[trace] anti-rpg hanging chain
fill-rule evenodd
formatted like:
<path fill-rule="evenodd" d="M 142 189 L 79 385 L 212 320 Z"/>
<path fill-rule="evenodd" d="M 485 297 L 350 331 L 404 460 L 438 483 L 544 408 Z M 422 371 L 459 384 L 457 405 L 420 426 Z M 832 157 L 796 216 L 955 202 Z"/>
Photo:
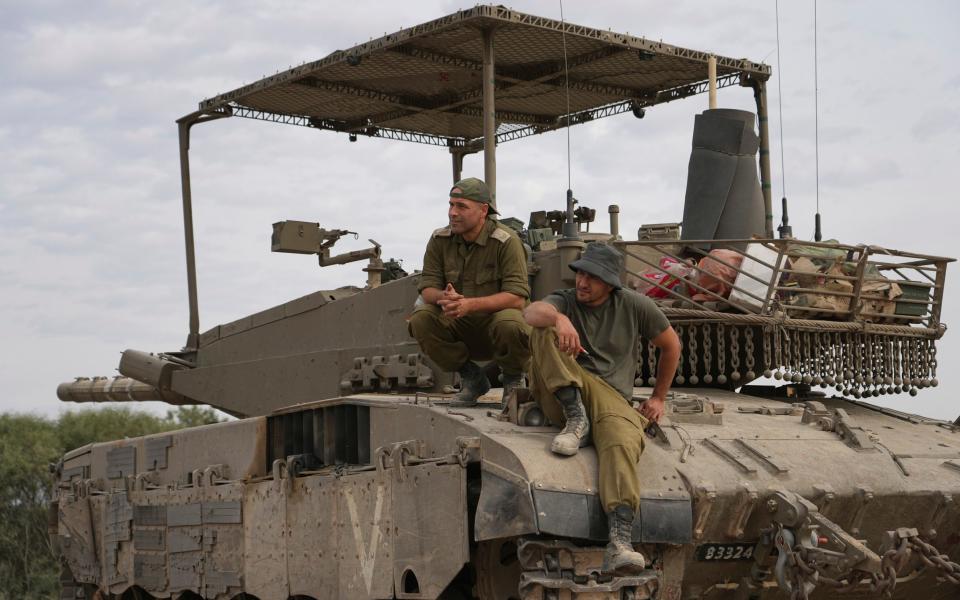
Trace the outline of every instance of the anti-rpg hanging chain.
<path fill-rule="evenodd" d="M 940 384 L 937 378 L 937 349 L 934 341 L 930 340 L 928 342 L 928 347 L 930 371 L 931 380 L 930 384 L 932 387 L 936 387 Z"/>
<path fill-rule="evenodd" d="M 741 377 L 739 370 L 740 361 L 739 330 L 738 326 L 731 326 L 730 335 L 731 343 L 730 347 L 731 353 L 731 360 L 730 358 L 732 372 L 730 376 L 732 381 L 736 384 L 739 384 Z"/>
<path fill-rule="evenodd" d="M 882 341 L 883 346 L 884 364 L 883 382 L 886 387 L 885 390 L 887 394 L 891 394 L 895 393 L 895 389 L 893 386 L 893 341 L 889 338 L 884 338 Z"/>
<path fill-rule="evenodd" d="M 763 349 L 763 377 L 770 379 L 773 373 L 773 359 L 771 345 L 771 334 L 775 335 L 776 327 L 770 327 L 768 326 L 761 330 Z"/>
<path fill-rule="evenodd" d="M 698 327 L 692 324 L 687 327 L 688 343 L 688 350 L 687 352 L 689 368 L 689 383 L 696 386 L 699 382 L 698 369 L 698 343 L 696 338 Z"/>
<path fill-rule="evenodd" d="M 656 371 L 657 367 L 656 348 L 652 342 L 648 341 L 647 346 L 647 364 L 648 372 L 647 385 L 653 388 L 656 384 Z"/>
<path fill-rule="evenodd" d="M 713 374 L 712 353 L 712 346 L 713 326 L 709 323 L 705 323 L 702 328 L 703 334 L 703 355 L 704 371 L 703 380 L 705 384 L 711 384 L 714 378 Z"/>
<path fill-rule="evenodd" d="M 904 385 L 903 374 L 902 351 L 901 339 L 894 339 L 892 341 L 893 349 L 892 347 L 893 370 L 894 384 L 898 392 L 905 390 L 907 386 Z"/>
<path fill-rule="evenodd" d="M 803 363 L 803 375 L 801 380 L 803 384 L 810 385 L 812 382 L 812 360 L 813 360 L 811 344 L 811 333 L 805 330 L 802 335 L 803 343 L 803 352 L 804 356 Z"/>
<path fill-rule="evenodd" d="M 780 379 L 782 377 L 783 380 L 788 382 L 792 380 L 792 360 L 791 337 L 790 332 L 782 328 L 780 328 L 783 351 L 782 373 L 779 371 L 774 374 L 775 379 Z"/>
<path fill-rule="evenodd" d="M 723 323 L 717 323 L 717 335 L 718 343 L 717 347 L 718 361 L 718 373 L 717 380 L 718 384 L 723 385 L 727 384 L 727 376 L 725 356 L 726 348 L 725 327 Z"/>
<path fill-rule="evenodd" d="M 813 332 L 813 342 L 815 349 L 813 356 L 813 372 L 811 380 L 811 384 L 814 386 L 819 386 L 824 382 L 821 374 L 823 366 L 822 362 L 824 350 L 821 338 L 821 332 Z"/>
<path fill-rule="evenodd" d="M 786 549 L 787 555 L 786 565 L 790 579 L 790 600 L 807 598 L 814 588 L 820 586 L 831 588 L 838 594 L 851 592 L 858 588 L 867 587 L 874 598 L 892 598 L 896 588 L 898 573 L 904 569 L 912 556 L 917 556 L 925 567 L 936 570 L 938 580 L 954 585 L 960 585 L 960 564 L 950 561 L 949 556 L 940 552 L 937 548 L 916 535 L 916 530 L 904 530 L 915 534 L 900 538 L 895 547 L 888 550 L 882 555 L 879 573 L 870 573 L 854 569 L 833 578 L 824 572 L 829 565 L 819 564 L 810 559 L 809 549 L 798 544 L 794 548 Z"/>
<path fill-rule="evenodd" d="M 683 358 L 688 349 L 686 347 L 683 342 L 684 329 L 684 325 L 676 325 L 675 328 L 681 347 L 681 360 L 678 367 L 674 382 L 678 385 L 683 385 L 686 380 L 683 374 Z"/>
<path fill-rule="evenodd" d="M 792 334 L 793 356 L 793 373 L 792 380 L 794 383 L 798 383 L 802 382 L 803 362 L 804 358 L 801 343 L 801 332 L 795 330 Z"/>
<path fill-rule="evenodd" d="M 826 386 L 834 386 L 837 382 L 838 366 L 840 358 L 841 343 L 840 345 L 841 336 L 840 332 L 833 332 L 828 334 L 829 341 L 829 351 L 827 369 L 825 380 Z"/>
<path fill-rule="evenodd" d="M 746 326 L 744 330 L 745 338 L 745 365 L 747 370 L 745 374 L 746 382 L 752 381 L 757 378 L 754 369 L 755 365 L 754 326 Z"/>
<path fill-rule="evenodd" d="M 921 389 L 938 385 L 936 341 L 919 336 L 909 337 L 877 328 L 855 331 L 803 329 L 787 323 L 686 322 L 675 326 L 682 348 L 681 366 L 674 381 L 679 385 L 741 385 L 761 376 L 825 389 L 832 388 L 838 393 L 858 399 L 907 392 L 914 396 Z M 646 385 L 655 385 L 656 348 L 648 343 L 645 358 Z"/>

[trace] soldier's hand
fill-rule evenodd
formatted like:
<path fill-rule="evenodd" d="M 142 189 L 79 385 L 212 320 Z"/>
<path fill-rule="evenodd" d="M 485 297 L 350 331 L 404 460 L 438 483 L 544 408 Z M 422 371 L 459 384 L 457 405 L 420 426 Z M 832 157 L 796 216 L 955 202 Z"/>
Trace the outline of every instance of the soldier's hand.
<path fill-rule="evenodd" d="M 656 396 L 652 396 L 643 403 L 638 410 L 645 418 L 658 423 L 664 412 L 664 398 Z"/>
<path fill-rule="evenodd" d="M 560 351 L 576 358 L 580 353 L 585 351 L 581 345 L 579 335 L 569 319 L 562 315 L 558 315 L 555 327 L 558 339 L 557 344 Z"/>
<path fill-rule="evenodd" d="M 441 305 L 443 310 L 444 315 L 450 318 L 457 318 L 462 317 L 474 312 L 474 299 L 462 297 L 460 299 L 447 301 Z"/>
<path fill-rule="evenodd" d="M 435 303 L 442 308 L 446 315 L 448 311 L 448 306 L 453 302 L 463 299 L 465 297 L 458 293 L 453 286 L 452 283 L 448 283 L 441 296 Z"/>
<path fill-rule="evenodd" d="M 452 283 L 448 283 L 446 287 L 443 292 L 445 300 L 458 300 L 464 298 L 464 296 L 458 292 L 457 292 Z"/>

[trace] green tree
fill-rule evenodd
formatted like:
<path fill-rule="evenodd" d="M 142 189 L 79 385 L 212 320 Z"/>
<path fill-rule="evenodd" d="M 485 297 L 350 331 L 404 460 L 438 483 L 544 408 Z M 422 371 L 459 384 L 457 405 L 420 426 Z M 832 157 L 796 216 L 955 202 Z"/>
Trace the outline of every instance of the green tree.
<path fill-rule="evenodd" d="M 104 407 L 99 409 L 89 410 L 67 411 L 61 414 L 56 423 L 56 430 L 64 451 L 68 451 L 90 443 L 134 437 L 171 430 L 177 428 L 177 423 L 145 412 L 133 411 L 126 407 Z"/>
<path fill-rule="evenodd" d="M 51 596 L 57 589 L 58 566 L 50 547 L 47 533 L 46 514 L 49 497 L 50 474 L 49 465 L 63 451 L 54 424 L 42 418 L 33 416 L 0 414 L 0 524 L 0 598 L 38 598 Z"/>
<path fill-rule="evenodd" d="M 222 421 L 216 410 L 205 407 L 187 406 L 168 411 L 165 418 L 123 407 L 107 407 L 91 410 L 66 411 L 56 420 L 24 414 L 0 414 L 0 600 L 54 598 L 58 596 L 59 565 L 50 545 L 47 529 L 47 515 L 52 481 L 49 467 L 65 452 L 88 444 L 144 435 Z"/>
<path fill-rule="evenodd" d="M 167 411 L 166 416 L 166 420 L 170 422 L 175 423 L 177 428 L 186 428 L 217 423 L 226 420 L 218 415 L 218 411 L 212 408 L 203 406 L 180 406 L 174 411 Z"/>

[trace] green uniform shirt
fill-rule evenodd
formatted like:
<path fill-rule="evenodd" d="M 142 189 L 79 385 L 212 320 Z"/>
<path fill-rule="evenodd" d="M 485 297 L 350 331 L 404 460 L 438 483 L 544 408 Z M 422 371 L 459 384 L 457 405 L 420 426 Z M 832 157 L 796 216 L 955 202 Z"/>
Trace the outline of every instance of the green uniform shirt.
<path fill-rule="evenodd" d="M 616 389 L 628 400 L 632 397 L 640 354 L 639 343 L 641 337 L 648 340 L 656 337 L 670 326 L 666 317 L 651 299 L 628 289 L 614 290 L 606 302 L 598 307 L 590 307 L 577 302 L 574 288 L 554 291 L 543 299 L 569 318 L 580 337 L 580 341 L 587 354 L 581 353 L 576 360 L 586 370 L 597 375 Z"/>
<path fill-rule="evenodd" d="M 530 295 L 525 252 L 521 241 L 512 230 L 488 218 L 474 243 L 467 243 L 461 235 L 452 233 L 449 227 L 434 231 L 425 251 L 423 266 L 418 291 L 428 288 L 444 289 L 448 283 L 452 283 L 455 289 L 466 297 L 481 297 L 503 292 L 508 292 L 526 299 Z"/>

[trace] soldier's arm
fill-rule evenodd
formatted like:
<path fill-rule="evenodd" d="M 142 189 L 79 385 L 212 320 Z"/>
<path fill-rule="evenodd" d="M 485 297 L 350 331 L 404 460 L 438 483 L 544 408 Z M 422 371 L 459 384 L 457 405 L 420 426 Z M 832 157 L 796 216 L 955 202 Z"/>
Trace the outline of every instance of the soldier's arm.
<path fill-rule="evenodd" d="M 563 316 L 554 305 L 543 301 L 536 301 L 527 306 L 523 311 L 523 315 L 526 322 L 533 327 L 550 327 L 555 326 L 558 318 Z"/>
<path fill-rule="evenodd" d="M 424 301 L 429 304 L 438 304 L 438 301 L 442 299 L 445 295 L 444 290 L 432 287 L 427 287 L 420 290 L 421 295 Z"/>
<path fill-rule="evenodd" d="M 436 231 L 426 246 L 423 262 L 423 269 L 420 276 L 419 291 L 425 303 L 432 304 L 437 304 L 438 300 L 443 299 L 445 287 L 442 256 L 435 239 Z"/>
<path fill-rule="evenodd" d="M 558 310 L 553 304 L 542 301 L 535 301 L 525 308 L 523 313 L 525 321 L 533 327 L 555 327 L 558 338 L 558 347 L 561 351 L 569 354 L 574 357 L 584 350 L 581 345 L 579 334 L 567 316 Z"/>
<path fill-rule="evenodd" d="M 663 414 L 665 397 L 669 390 L 678 366 L 681 352 L 681 343 L 674 329 L 669 326 L 650 341 L 661 350 L 657 368 L 656 383 L 653 392 L 648 400 L 643 405 L 641 409 L 642 414 L 654 421 L 658 421 Z"/>
<path fill-rule="evenodd" d="M 488 296 L 469 298 L 464 297 L 444 305 L 444 313 L 453 318 L 473 313 L 491 313 L 510 308 L 522 310 L 526 299 L 509 292 L 500 292 Z"/>
<path fill-rule="evenodd" d="M 526 255 L 522 243 L 518 237 L 511 235 L 503 245 L 498 253 L 498 259 L 500 264 L 501 276 L 500 291 L 510 293 L 524 300 L 530 297 L 530 291 Z M 522 302 L 519 308 L 523 307 Z"/>

